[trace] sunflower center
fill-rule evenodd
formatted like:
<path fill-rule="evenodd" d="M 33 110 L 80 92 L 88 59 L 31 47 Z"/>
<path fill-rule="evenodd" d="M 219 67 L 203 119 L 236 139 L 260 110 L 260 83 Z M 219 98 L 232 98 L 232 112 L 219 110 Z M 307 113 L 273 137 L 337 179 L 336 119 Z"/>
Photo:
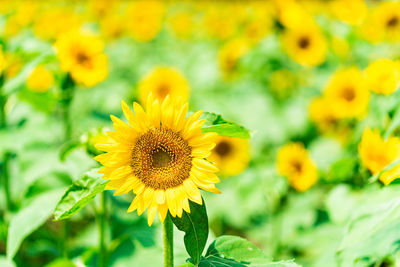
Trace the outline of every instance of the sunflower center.
<path fill-rule="evenodd" d="M 390 27 L 396 27 L 399 23 L 399 18 L 395 16 L 394 16 L 387 21 L 387 26 Z"/>
<path fill-rule="evenodd" d="M 169 129 L 161 127 L 148 130 L 146 133 L 137 138 L 132 150 L 132 159 L 131 164 L 135 176 L 139 179 L 148 187 L 155 189 L 167 189 L 181 185 L 183 181 L 189 178 L 192 165 L 191 148 L 186 141 L 182 138 L 180 134 Z"/>
<path fill-rule="evenodd" d="M 226 156 L 231 153 L 232 148 L 230 144 L 227 142 L 223 141 L 219 143 L 218 143 L 215 148 L 215 152 L 220 156 L 222 157 Z"/>
<path fill-rule="evenodd" d="M 301 173 L 303 168 L 301 163 L 300 162 L 295 160 L 295 161 L 292 162 L 292 166 L 295 172 L 297 173 Z"/>
<path fill-rule="evenodd" d="M 80 52 L 77 52 L 75 58 L 76 56 L 76 62 L 80 65 L 84 66 L 88 68 L 91 68 L 92 66 L 91 57 L 82 51 L 78 51 Z"/>
<path fill-rule="evenodd" d="M 309 37 L 305 36 L 301 37 L 298 41 L 298 46 L 302 49 L 307 49 L 310 45 L 310 41 Z"/>
<path fill-rule="evenodd" d="M 169 94 L 170 90 L 168 85 L 164 83 L 160 84 L 157 88 L 157 94 L 160 98 L 164 98 Z"/>
<path fill-rule="evenodd" d="M 351 87 L 347 87 L 343 89 L 341 93 L 341 97 L 347 101 L 349 101 L 349 102 L 355 99 L 356 96 L 353 88 Z"/>

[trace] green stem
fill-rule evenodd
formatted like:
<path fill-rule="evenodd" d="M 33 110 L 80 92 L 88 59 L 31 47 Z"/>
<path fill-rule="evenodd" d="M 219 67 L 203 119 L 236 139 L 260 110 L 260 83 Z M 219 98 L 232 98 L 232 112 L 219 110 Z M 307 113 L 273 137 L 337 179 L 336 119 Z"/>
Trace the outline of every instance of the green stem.
<path fill-rule="evenodd" d="M 163 233 L 164 253 L 164 267 L 173 267 L 173 223 L 171 219 L 169 214 L 167 214 L 163 226 Z"/>
<path fill-rule="evenodd" d="M 70 105 L 72 101 L 73 98 L 75 85 L 72 79 L 68 73 L 64 80 L 61 87 L 62 89 L 62 113 L 64 128 L 64 137 L 65 141 L 67 141 L 71 139 L 72 133 L 72 129 L 70 117 Z"/>
<path fill-rule="evenodd" d="M 13 205 L 12 203 L 10 190 L 9 183 L 9 163 L 11 156 L 12 155 L 8 152 L 5 152 L 4 155 L 2 167 L 2 171 L 3 185 L 5 193 L 7 210 L 9 210 L 9 211 L 13 209 Z"/>
<path fill-rule="evenodd" d="M 105 227 L 107 215 L 107 196 L 105 191 L 104 190 L 101 194 L 101 209 L 98 213 L 98 222 L 99 228 L 98 226 L 99 234 L 99 266 L 102 267 L 106 267 L 107 265 L 107 251 L 105 241 Z"/>

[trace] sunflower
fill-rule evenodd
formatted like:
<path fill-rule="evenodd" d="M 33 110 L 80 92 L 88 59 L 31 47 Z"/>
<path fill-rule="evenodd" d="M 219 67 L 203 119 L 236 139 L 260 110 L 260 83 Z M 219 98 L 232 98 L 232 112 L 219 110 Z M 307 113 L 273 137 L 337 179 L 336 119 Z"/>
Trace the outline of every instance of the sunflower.
<path fill-rule="evenodd" d="M 310 119 L 317 125 L 318 129 L 322 132 L 331 132 L 335 129 L 338 119 L 336 115 L 333 111 L 332 104 L 332 102 L 323 97 L 318 97 L 313 99 L 309 107 L 309 109 Z"/>
<path fill-rule="evenodd" d="M 304 147 L 302 143 L 288 143 L 279 149 L 277 159 L 277 168 L 280 174 L 286 177 L 291 185 L 293 187 L 298 191 L 303 192 L 309 189 L 313 185 L 317 182 L 318 176 L 317 169 L 315 163 L 311 159 L 308 152 Z"/>
<path fill-rule="evenodd" d="M 363 164 L 370 170 L 372 174 L 376 174 L 384 170 L 384 168 L 391 164 L 396 160 L 400 159 L 400 139 L 397 137 L 390 137 L 385 140 L 381 137 L 379 131 L 377 130 L 366 129 L 363 134 L 361 141 L 358 147 L 358 150 Z M 400 165 L 399 164 L 390 169 L 382 173 L 379 178 L 382 182 L 386 185 L 390 184 L 393 180 L 400 177 Z"/>
<path fill-rule="evenodd" d="M 194 15 L 187 11 L 180 11 L 172 14 L 168 17 L 168 25 L 171 30 L 175 36 L 181 39 L 187 39 L 191 37 L 193 33 L 195 20 L 194 22 Z"/>
<path fill-rule="evenodd" d="M 331 80 L 326 87 L 324 91 L 324 96 L 327 100 L 333 102 L 331 103 L 334 114 L 337 118 L 344 118 L 359 117 L 364 115 L 368 106 L 370 95 L 365 78 L 358 68 L 354 67 L 351 67 L 346 69 L 340 70 L 334 74 Z"/>
<path fill-rule="evenodd" d="M 107 58 L 103 51 L 103 42 L 93 35 L 73 31 L 61 36 L 56 41 L 55 46 L 62 70 L 70 73 L 72 78 L 78 83 L 80 83 L 87 87 L 93 86 L 102 81 L 107 77 L 108 71 L 108 65 Z"/>
<path fill-rule="evenodd" d="M 373 16 L 371 24 L 371 27 L 376 28 L 379 34 L 381 39 L 396 42 L 400 40 L 400 2 L 383 2 L 375 9 L 372 16 Z"/>
<path fill-rule="evenodd" d="M 132 36 L 135 40 L 141 42 L 145 42 L 153 40 L 158 34 L 161 30 L 164 16 L 165 12 L 165 5 L 163 1 L 143 0 L 137 1 L 132 1 L 127 8 L 126 24 L 127 30 Z"/>
<path fill-rule="evenodd" d="M 366 76 L 368 85 L 371 91 L 380 94 L 388 95 L 392 93 L 397 90 L 400 84 L 400 63 L 396 62 L 389 59 L 379 59 L 369 64 L 365 71 Z"/>
<path fill-rule="evenodd" d="M 127 212 L 137 211 L 140 216 L 148 208 L 148 224 L 152 225 L 156 212 L 163 223 L 168 211 L 173 216 L 181 217 L 183 211 L 190 212 L 189 205 L 189 200 L 202 205 L 202 200 L 199 188 L 205 190 L 216 193 L 221 193 L 214 185 L 220 181 L 215 174 L 219 169 L 205 159 L 210 155 L 215 143 L 216 133 L 201 133 L 201 127 L 206 120 L 198 120 L 203 111 L 196 112 L 186 118 L 188 104 L 183 104 L 182 100 L 174 100 L 168 96 L 161 103 L 150 94 L 146 107 L 146 111 L 137 103 L 133 104 L 134 114 L 126 104 L 122 101 L 122 108 L 129 124 L 111 115 L 116 132 L 106 132 L 114 141 L 96 145 L 97 149 L 108 152 L 94 158 L 105 166 L 98 171 L 103 174 L 103 178 L 111 181 L 106 185 L 106 190 L 116 189 L 114 196 L 132 192 L 136 195 Z"/>
<path fill-rule="evenodd" d="M 248 165 L 250 160 L 250 149 L 248 140 L 239 138 L 219 136 L 216 140 L 216 145 L 212 152 L 211 156 L 209 158 L 210 161 L 215 162 L 216 166 L 220 169 L 220 174 L 223 176 L 232 176 L 240 174 Z"/>
<path fill-rule="evenodd" d="M 38 92 L 45 92 L 49 90 L 51 86 L 53 86 L 54 82 L 54 78 L 52 73 L 43 66 L 37 66 L 30 74 L 28 77 L 27 82 L 27 86 L 31 91 Z"/>
<path fill-rule="evenodd" d="M 307 26 L 301 27 L 299 26 L 295 28 L 289 28 L 284 31 L 282 38 L 282 43 L 285 50 L 289 57 L 300 64 L 307 66 L 314 66 L 322 64 L 325 60 L 326 55 L 327 51 L 327 46 L 326 41 L 324 37 L 318 28 L 314 26 Z"/>
<path fill-rule="evenodd" d="M 190 91 L 189 85 L 187 81 L 181 73 L 176 68 L 162 66 L 158 66 L 148 73 L 139 83 L 138 89 L 139 95 L 139 99 L 141 103 L 145 103 L 150 92 L 154 97 L 160 101 L 164 100 L 167 95 L 174 99 L 181 97 L 184 102 L 188 99 Z"/>
<path fill-rule="evenodd" d="M 366 3 L 362 0 L 334 0 L 330 2 L 330 8 L 333 14 L 340 20 L 348 24 L 353 25 L 358 25 L 362 23 L 365 18 L 367 14 L 368 9 Z"/>
<path fill-rule="evenodd" d="M 228 79 L 233 77 L 236 73 L 238 69 L 240 59 L 249 51 L 249 45 L 247 41 L 243 38 L 236 38 L 229 41 L 221 47 L 218 55 L 219 63 L 221 69 L 223 73 L 224 77 Z"/>

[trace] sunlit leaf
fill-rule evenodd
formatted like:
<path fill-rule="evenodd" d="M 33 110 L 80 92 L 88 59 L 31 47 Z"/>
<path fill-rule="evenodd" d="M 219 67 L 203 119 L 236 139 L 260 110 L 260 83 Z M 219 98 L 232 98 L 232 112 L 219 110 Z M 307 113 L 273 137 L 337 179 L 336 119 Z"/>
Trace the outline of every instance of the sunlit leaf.
<path fill-rule="evenodd" d="M 11 220 L 8 232 L 7 243 L 7 256 L 9 259 L 13 258 L 23 240 L 40 226 L 50 217 L 53 212 L 59 198 L 62 196 L 63 190 L 57 189 L 49 192 L 43 193 L 35 198 L 32 202 L 17 213 Z"/>
<path fill-rule="evenodd" d="M 222 118 L 222 116 L 217 114 L 208 112 L 204 112 L 201 118 L 202 119 L 206 119 L 206 122 L 202 128 L 202 132 L 215 132 L 222 136 L 232 137 L 236 137 L 246 139 L 250 138 L 250 134 L 248 130 L 244 127 L 232 122 L 227 121 Z"/>
<path fill-rule="evenodd" d="M 205 204 L 203 200 L 203 206 L 190 201 L 190 213 L 183 211 L 183 214 L 181 218 L 177 217 L 171 217 L 174 223 L 178 229 L 185 232 L 184 241 L 186 249 L 192 260 L 194 264 L 198 264 L 200 262 L 201 256 L 207 241 L 208 235 L 208 219 Z"/>
<path fill-rule="evenodd" d="M 70 217 L 82 209 L 86 205 L 99 193 L 103 191 L 107 182 L 100 178 L 101 175 L 96 172 L 98 170 L 92 170 L 92 171 L 85 173 L 80 179 L 73 182 L 73 183 L 67 190 L 58 203 L 54 212 L 54 219 L 57 221 L 66 219 Z"/>

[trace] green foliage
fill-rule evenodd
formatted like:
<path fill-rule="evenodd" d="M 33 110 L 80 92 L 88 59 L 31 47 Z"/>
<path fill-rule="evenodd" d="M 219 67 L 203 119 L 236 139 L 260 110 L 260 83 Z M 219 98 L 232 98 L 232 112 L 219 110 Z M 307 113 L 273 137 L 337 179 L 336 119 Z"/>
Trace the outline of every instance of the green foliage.
<path fill-rule="evenodd" d="M 208 227 L 208 219 L 205 205 L 204 200 L 202 205 L 189 201 L 190 209 L 190 213 L 183 211 L 182 218 L 176 217 L 171 217 L 174 223 L 179 230 L 185 232 L 184 241 L 186 249 L 192 260 L 194 264 L 198 264 L 207 241 L 209 228 Z"/>
<path fill-rule="evenodd" d="M 34 231 L 40 226 L 50 217 L 53 212 L 58 200 L 62 194 L 62 190 L 58 189 L 43 193 L 33 199 L 31 203 L 26 206 L 15 215 L 11 220 L 8 232 L 7 243 L 7 255 L 8 259 L 12 259 L 20 246 L 22 241 L 30 234 Z"/>
<path fill-rule="evenodd" d="M 79 180 L 74 181 L 64 194 L 61 199 L 58 203 L 54 212 L 54 219 L 57 221 L 66 219 L 78 212 L 86 205 L 99 193 L 103 191 L 107 182 L 100 179 L 100 175 L 97 173 L 97 169 L 85 173 Z"/>
<path fill-rule="evenodd" d="M 215 132 L 222 136 L 235 137 L 247 139 L 250 138 L 250 132 L 244 127 L 232 122 L 226 121 L 226 120 L 222 118 L 222 116 L 217 114 L 208 112 L 204 112 L 201 118 L 202 119 L 206 119 L 206 122 L 202 128 L 202 132 Z"/>

